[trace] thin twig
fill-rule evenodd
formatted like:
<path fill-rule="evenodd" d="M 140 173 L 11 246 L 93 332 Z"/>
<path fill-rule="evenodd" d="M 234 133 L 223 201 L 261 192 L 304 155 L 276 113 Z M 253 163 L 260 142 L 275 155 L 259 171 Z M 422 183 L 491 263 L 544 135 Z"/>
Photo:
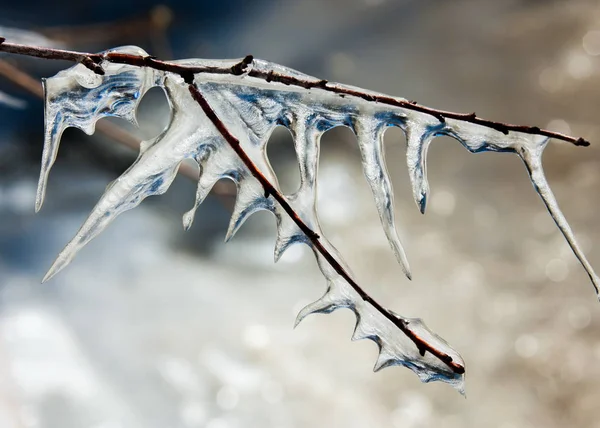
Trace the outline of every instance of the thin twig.
<path fill-rule="evenodd" d="M 422 356 L 428 352 L 444 363 L 455 373 L 462 374 L 465 370 L 463 365 L 453 360 L 451 356 L 428 342 L 412 329 L 408 320 L 397 316 L 383 307 L 363 290 L 322 243 L 319 236 L 304 222 L 289 204 L 286 199 L 267 179 L 243 150 L 238 139 L 233 135 L 219 118 L 194 83 L 194 75 L 200 73 L 208 73 L 240 75 L 246 72 L 250 76 L 270 82 L 275 82 L 310 89 L 314 88 L 336 93 L 342 96 L 354 96 L 370 102 L 386 104 L 420 112 L 431 115 L 443 122 L 447 119 L 453 119 L 478 124 L 506 133 L 513 131 L 546 136 L 566 141 L 579 146 L 590 145 L 585 140 L 533 127 L 514 125 L 491 121 L 479 118 L 474 114 L 464 114 L 449 112 L 428 108 L 409 101 L 365 92 L 355 89 L 332 84 L 324 80 L 318 81 L 310 81 L 287 75 L 271 72 L 267 73 L 249 68 L 254 58 L 248 56 L 232 67 L 205 67 L 189 66 L 158 60 L 154 58 L 118 53 L 92 54 L 62 50 L 49 49 L 6 43 L 0 38 L 0 51 L 44 58 L 59 59 L 80 62 L 97 74 L 105 74 L 100 64 L 104 61 L 142 67 L 148 67 L 180 75 L 187 84 L 191 95 L 224 138 L 263 187 L 266 195 L 274 198 L 311 242 L 315 250 L 320 253 L 338 274 L 345 279 L 364 301 L 371 305 L 405 334 L 417 347 Z"/>
<path fill-rule="evenodd" d="M 420 105 L 415 102 L 367 92 L 330 83 L 325 80 L 318 81 L 301 79 L 293 76 L 279 73 L 253 70 L 250 66 L 254 58 L 249 55 L 239 63 L 231 67 L 203 66 L 191 66 L 158 60 L 150 56 L 143 56 L 119 53 L 96 54 L 7 43 L 0 37 L 0 51 L 48 59 L 64 60 L 81 63 L 99 75 L 104 73 L 99 64 L 104 61 L 152 68 L 181 75 L 186 81 L 191 80 L 193 75 L 203 73 L 240 75 L 247 71 L 249 76 L 269 82 L 273 82 L 310 89 L 319 89 L 345 96 L 354 96 L 369 102 L 379 103 L 394 106 L 427 114 L 435 117 L 443 123 L 447 118 L 476 124 L 490 128 L 506 134 L 511 131 L 544 136 L 568 142 L 578 146 L 589 146 L 589 142 L 582 138 L 578 138 L 536 127 L 510 124 L 493 121 L 477 117 L 475 113 L 458 113 L 434 109 Z"/>
<path fill-rule="evenodd" d="M 159 60 L 149 57 L 117 53 L 92 54 L 35 47 L 6 43 L 0 37 L 0 51 L 51 59 L 59 59 L 80 62 L 97 74 L 105 74 L 100 64 L 104 61 L 142 67 L 148 67 L 177 74 L 181 76 L 187 84 L 191 95 L 224 138 L 263 187 L 266 195 L 274 198 L 311 242 L 315 250 L 320 253 L 339 275 L 343 277 L 365 302 L 371 305 L 415 343 L 421 355 L 428 352 L 443 362 L 455 373 L 462 374 L 465 370 L 463 365 L 453 360 L 451 356 L 432 345 L 413 331 L 408 320 L 396 316 L 382 306 L 365 292 L 321 242 L 320 238 L 299 216 L 289 204 L 285 196 L 276 189 L 255 165 L 242 148 L 239 141 L 222 122 L 194 83 L 194 75 L 200 73 L 211 73 L 240 75 L 246 72 L 250 76 L 270 82 L 275 82 L 310 89 L 314 88 L 336 93 L 343 96 L 354 96 L 367 101 L 395 106 L 431 115 L 443 122 L 447 119 L 453 119 L 481 125 L 505 133 L 512 131 L 545 136 L 569 142 L 577 146 L 588 146 L 589 142 L 583 139 L 533 127 L 515 125 L 491 121 L 477 117 L 475 113 L 463 114 L 438 110 L 419 105 L 413 102 L 332 84 L 324 80 L 318 81 L 311 81 L 284 74 L 254 70 L 248 67 L 253 61 L 252 57 L 248 56 L 232 67 L 203 67 L 187 66 Z"/>
<path fill-rule="evenodd" d="M 288 203 L 286 198 L 272 185 L 248 156 L 240 145 L 240 141 L 232 134 L 216 114 L 195 84 L 190 83 L 188 87 L 191 95 L 224 138 L 238 155 L 253 175 L 263 186 L 266 196 L 272 195 L 299 228 L 310 240 L 315 249 L 321 254 L 340 276 L 342 276 L 364 301 L 370 304 L 404 333 L 409 339 L 413 341 L 422 355 L 429 352 L 443 362 L 456 373 L 461 374 L 465 371 L 465 367 L 454 361 L 451 356 L 429 344 L 410 328 L 408 320 L 396 316 L 382 306 L 362 289 L 329 251 L 325 247 L 322 243 L 319 236 L 305 223 Z"/>
<path fill-rule="evenodd" d="M 92 54 L 60 49 L 36 47 L 32 46 L 10 43 L 6 43 L 4 38 L 0 38 L 0 51 L 21 55 L 56 60 L 63 60 L 73 62 L 79 62 L 99 75 L 103 75 L 104 71 L 99 64 L 104 61 L 141 67 L 149 67 L 158 70 L 174 73 L 186 78 L 195 74 L 205 73 L 241 75 L 244 71 L 246 66 L 253 60 L 251 56 L 246 58 L 242 62 L 231 67 L 203 66 L 199 67 L 189 66 L 158 60 L 150 56 L 143 56 L 111 52 L 104 54 Z"/>

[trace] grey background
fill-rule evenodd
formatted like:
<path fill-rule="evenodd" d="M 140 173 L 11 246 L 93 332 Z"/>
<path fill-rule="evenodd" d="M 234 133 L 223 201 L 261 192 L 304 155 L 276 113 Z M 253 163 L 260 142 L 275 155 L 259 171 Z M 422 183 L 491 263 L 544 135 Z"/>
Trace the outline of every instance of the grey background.
<path fill-rule="evenodd" d="M 38 283 L 54 257 L 72 236 L 106 186 L 135 156 L 104 138 L 68 130 L 51 179 L 45 208 L 34 216 L 33 205 L 42 139 L 42 104 L 0 76 L 0 90 L 28 102 L 24 110 L 0 108 L 0 427 L 86 428 L 179 427 L 308 427 L 598 427 L 597 408 L 600 398 L 600 311 L 588 280 L 534 192 L 517 157 L 507 154 L 469 154 L 453 140 L 437 139 L 430 152 L 428 168 L 433 197 L 424 217 L 412 202 L 405 165 L 403 135 L 393 130 L 386 135 L 387 159 L 395 185 L 398 224 L 415 278 L 407 282 L 386 243 L 360 165 L 356 146 L 349 131 L 333 130 L 323 139 L 319 195 L 324 230 L 345 256 L 363 285 L 385 305 L 407 316 L 418 316 L 459 350 L 467 363 L 467 400 L 444 384 L 422 384 L 410 371 L 395 367 L 372 374 L 376 351 L 372 342 L 350 342 L 354 319 L 349 311 L 307 318 L 296 330 L 292 328 L 296 311 L 322 294 L 325 285 L 307 249 L 294 248 L 276 265 L 272 264 L 273 220 L 266 214 L 256 214 L 229 245 L 222 243 L 228 221 L 227 205 L 213 197 L 200 208 L 192 230 L 184 234 L 179 218 L 193 203 L 194 183 L 179 177 L 169 192 L 120 217 L 103 235 L 90 244 L 66 270 L 44 286 Z M 164 35 L 102 36 L 84 43 L 73 39 L 67 45 L 91 51 L 133 42 L 164 57 L 240 57 L 249 53 L 328 79 L 402 96 L 433 107 L 477 114 L 496 120 L 555 128 L 593 141 L 587 150 L 554 141 L 544 157 L 547 176 L 566 215 L 593 265 L 600 266 L 599 244 L 600 132 L 596 117 L 600 98 L 600 41 L 600 7 L 596 1 L 467 1 L 317 0 L 312 1 L 172 3 L 173 22 Z M 72 25 L 132 19 L 151 10 L 152 4 L 105 2 L 89 5 L 18 3 L 2 5 L 1 25 L 43 32 L 60 25 L 64 35 Z M 285 190 L 293 190 L 298 178 L 290 138 L 280 132 L 268 150 Z M 141 137 L 150 138 L 166 124 L 164 99 L 154 92 L 140 109 Z M 53 75 L 62 65 L 19 58 L 8 59 L 38 77 Z"/>

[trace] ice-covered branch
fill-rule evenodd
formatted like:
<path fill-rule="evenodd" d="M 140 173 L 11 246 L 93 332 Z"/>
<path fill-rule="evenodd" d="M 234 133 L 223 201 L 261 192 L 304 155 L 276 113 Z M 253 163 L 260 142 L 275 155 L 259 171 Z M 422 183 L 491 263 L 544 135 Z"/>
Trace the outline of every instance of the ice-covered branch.
<path fill-rule="evenodd" d="M 442 339 L 430 331 L 421 320 L 405 318 L 385 308 L 369 296 L 356 281 L 338 252 L 323 234 L 318 219 L 316 198 L 320 144 L 322 134 L 338 125 L 348 127 L 355 133 L 360 150 L 364 175 L 370 186 L 384 232 L 397 259 L 410 279 L 411 274 L 404 249 L 396 231 L 392 185 L 385 161 L 382 142 L 385 129 L 392 126 L 401 128 L 407 136 L 406 160 L 414 198 L 420 210 L 425 211 L 429 188 L 426 172 L 426 161 L 429 145 L 436 136 L 447 135 L 457 140 L 470 152 L 511 152 L 519 156 L 529 171 L 532 183 L 598 291 L 599 280 L 575 240 L 573 233 L 561 212 L 543 174 L 541 156 L 550 136 L 584 147 L 587 141 L 531 127 L 505 124 L 482 119 L 472 114 L 461 114 L 431 109 L 406 100 L 318 79 L 288 68 L 249 56 L 240 60 L 209 60 L 191 59 L 166 62 L 150 57 L 142 49 L 131 46 L 94 54 L 36 48 L 0 42 L 0 51 L 74 61 L 78 63 L 44 82 L 46 132 L 36 207 L 42 206 L 49 173 L 56 157 L 62 133 L 68 127 L 76 127 L 92 134 L 99 118 L 115 115 L 136 124 L 136 108 L 146 91 L 157 86 L 165 91 L 172 110 L 171 121 L 166 130 L 154 139 L 142 143 L 139 157 L 129 169 L 109 186 L 76 235 L 60 254 L 46 276 L 47 280 L 65 267 L 84 245 L 100 233 L 120 214 L 135 207 L 146 197 L 167 191 L 182 161 L 192 158 L 200 166 L 195 205 L 183 217 L 184 228 L 190 228 L 196 211 L 218 180 L 228 178 L 236 183 L 238 193 L 226 239 L 230 239 L 249 216 L 262 209 L 273 213 L 277 221 L 276 260 L 294 243 L 304 243 L 313 250 L 319 267 L 327 281 L 327 290 L 323 296 L 300 311 L 297 323 L 310 313 L 328 313 L 341 308 L 353 310 L 357 320 L 353 339 L 370 339 L 379 346 L 379 356 L 374 370 L 393 365 L 402 365 L 411 369 L 425 382 L 442 380 L 462 391 L 465 367 L 461 357 Z M 276 126 L 284 126 L 292 132 L 300 171 L 300 188 L 290 196 L 282 193 L 266 154 L 267 142 Z"/>
<path fill-rule="evenodd" d="M 14 84 L 34 95 L 40 98 L 44 99 L 44 93 L 42 84 L 36 79 L 21 69 L 6 61 L 0 59 L 0 76 L 4 77 Z M 132 150 L 139 151 L 141 140 L 117 124 L 110 122 L 104 121 L 96 124 L 96 130 L 115 142 Z M 228 207 L 230 206 L 232 197 L 235 196 L 224 183 L 216 183 L 212 191 L 220 198 L 222 203 Z M 177 172 L 191 180 L 197 180 L 198 174 L 196 168 L 189 164 L 182 164 Z"/>
<path fill-rule="evenodd" d="M 395 106 L 428 114 L 437 118 L 442 122 L 448 118 L 480 125 L 494 129 L 506 134 L 511 131 L 544 136 L 572 143 L 579 146 L 589 146 L 589 142 L 582 138 L 578 138 L 533 126 L 516 125 L 493 121 L 477 117 L 476 113 L 470 113 L 466 114 L 440 110 L 423 106 L 415 102 L 387 96 L 346 86 L 340 85 L 319 79 L 303 79 L 291 74 L 284 73 L 280 70 L 271 70 L 267 72 L 252 69 L 251 65 L 253 58 L 249 55 L 240 62 L 229 67 L 207 66 L 200 67 L 159 60 L 153 57 L 119 53 L 96 54 L 7 43 L 4 38 L 0 37 L 0 51 L 16 54 L 47 59 L 62 60 L 81 63 L 96 73 L 103 74 L 103 70 L 99 65 L 102 61 L 148 67 L 177 74 L 188 80 L 189 76 L 202 73 L 241 75 L 248 69 L 248 75 L 261 79 L 267 82 L 274 82 L 301 87 L 306 89 L 317 88 L 341 95 L 355 96 L 370 102 L 380 103 Z"/>
<path fill-rule="evenodd" d="M 329 252 L 320 240 L 320 236 L 307 226 L 290 205 L 285 198 L 266 178 L 247 155 L 241 147 L 240 142 L 235 136 L 231 134 L 225 125 L 218 117 L 207 101 L 198 89 L 195 84 L 191 83 L 188 88 L 192 96 L 198 103 L 208 118 L 243 161 L 246 166 L 263 187 L 266 198 L 271 194 L 302 232 L 310 241 L 313 247 L 331 266 L 359 295 L 363 301 L 371 305 L 388 319 L 414 342 L 422 356 L 429 352 L 446 364 L 456 373 L 463 374 L 465 370 L 462 364 L 454 360 L 451 356 L 428 341 L 411 328 L 409 320 L 403 318 L 384 308 L 363 290 L 337 260 L 333 254 Z"/>

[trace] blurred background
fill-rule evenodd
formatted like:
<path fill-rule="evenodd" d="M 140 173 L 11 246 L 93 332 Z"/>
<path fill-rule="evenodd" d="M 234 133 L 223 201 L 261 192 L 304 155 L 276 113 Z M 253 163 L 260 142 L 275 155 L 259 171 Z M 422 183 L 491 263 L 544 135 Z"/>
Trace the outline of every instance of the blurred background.
<path fill-rule="evenodd" d="M 121 216 L 105 233 L 91 243 L 65 271 L 43 286 L 39 282 L 55 256 L 73 235 L 106 186 L 135 159 L 134 142 L 157 135 L 168 122 L 168 108 L 160 90 L 151 91 L 141 103 L 139 131 L 117 120 L 93 137 L 68 129 L 51 178 L 44 209 L 34 216 L 34 200 L 43 136 L 43 111 L 38 82 L 70 64 L 3 55 L 0 59 L 0 428 L 142 428 L 447 427 L 600 427 L 597 417 L 600 398 L 600 309 L 588 279 L 533 190 L 520 159 L 511 154 L 470 154 L 453 140 L 438 138 L 430 150 L 429 175 L 433 195 L 424 217 L 413 203 L 404 158 L 404 136 L 396 129 L 386 133 L 387 158 L 395 186 L 398 225 L 415 277 L 406 281 L 385 240 L 367 184 L 362 177 L 357 147 L 350 130 L 332 130 L 323 137 L 320 169 L 319 208 L 325 231 L 349 262 L 363 286 L 385 305 L 406 316 L 421 317 L 461 353 L 467 364 L 467 400 L 443 383 L 424 385 L 407 369 L 391 368 L 372 374 L 377 348 L 369 341 L 351 343 L 354 316 L 348 311 L 308 318 L 293 331 L 296 311 L 323 293 L 325 284 L 307 248 L 292 248 L 277 265 L 273 264 L 274 222 L 268 213 L 255 215 L 228 246 L 223 241 L 233 200 L 232 187 L 225 183 L 200 207 L 192 230 L 184 234 L 180 216 L 193 205 L 195 183 L 179 176 L 170 191 Z M 509 0 L 505 1 L 355 0 L 176 2 L 167 5 L 107 0 L 96 3 L 5 1 L 0 18 L 0 34 L 11 41 L 91 51 L 133 43 L 161 58 L 238 58 L 249 53 L 320 77 L 404 97 L 437 108 L 477 114 L 495 120 L 546 127 L 591 140 L 589 149 L 553 141 L 544 158 L 547 176 L 591 263 L 600 269 L 600 127 L 596 118 L 600 99 L 600 2 L 592 1 Z M 267 150 L 285 191 L 293 191 L 299 182 L 291 138 L 285 131 L 274 134 Z"/>

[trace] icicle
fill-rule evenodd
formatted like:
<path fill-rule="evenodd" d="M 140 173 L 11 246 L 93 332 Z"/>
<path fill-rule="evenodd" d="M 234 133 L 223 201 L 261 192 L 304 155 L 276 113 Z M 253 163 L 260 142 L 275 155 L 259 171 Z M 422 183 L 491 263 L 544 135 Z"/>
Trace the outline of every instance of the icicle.
<path fill-rule="evenodd" d="M 68 265 L 80 249 L 100 233 L 121 213 L 135 207 L 148 196 L 162 194 L 169 188 L 176 175 L 179 163 L 170 166 L 149 176 L 142 161 L 132 167 L 121 177 L 109 185 L 105 192 L 75 236 L 61 252 L 46 274 L 42 282 L 47 281 Z"/>
<path fill-rule="evenodd" d="M 543 171 L 541 159 L 543 150 L 547 142 L 547 138 L 545 138 L 532 148 L 523 146 L 522 150 L 519 154 L 526 166 L 535 189 L 543 201 L 549 212 L 582 266 L 583 266 L 591 281 L 597 296 L 600 300 L 600 279 L 588 261 L 575 239 L 573 232 L 559 207 L 555 197 L 548 184 Z"/>
<path fill-rule="evenodd" d="M 183 215 L 183 226 L 186 231 L 190 229 L 193 223 L 196 211 L 201 204 L 208 195 L 214 185 L 216 181 L 210 181 L 207 185 L 202 178 L 202 173 L 201 173 L 198 181 L 196 193 L 195 200 L 193 207 Z"/>
<path fill-rule="evenodd" d="M 306 236 L 298 227 L 292 219 L 284 213 L 277 211 L 276 215 L 277 225 L 277 236 L 274 251 L 274 261 L 278 262 L 281 257 L 286 250 L 293 245 L 299 243 L 303 243 L 311 246 L 311 241 Z M 295 207 L 294 201 L 288 198 L 288 201 Z"/>
<path fill-rule="evenodd" d="M 511 152 L 517 153 L 526 166 L 534 187 L 546 206 L 551 216 L 588 275 L 591 281 L 597 296 L 600 300 L 600 280 L 579 246 L 569 225 L 561 211 L 554 195 L 544 175 L 542 164 L 542 154 L 548 142 L 548 137 L 512 132 L 506 135 L 494 130 L 477 125 L 451 120 L 447 120 L 447 129 L 443 132 L 456 139 L 471 152 L 476 153 L 486 151 Z"/>
<path fill-rule="evenodd" d="M 299 162 L 300 185 L 298 191 L 292 195 L 285 197 L 305 224 L 315 233 L 320 234 L 316 205 L 317 197 L 316 188 L 320 147 L 320 139 L 324 131 L 318 127 L 315 121 L 315 116 L 309 117 L 305 111 L 298 111 L 292 120 L 290 131 L 293 135 L 296 154 Z M 276 262 L 291 245 L 298 243 L 304 243 L 310 246 L 311 242 L 285 212 L 281 208 L 277 208 L 277 237 L 274 252 L 274 258 Z"/>
<path fill-rule="evenodd" d="M 365 323 L 361 322 L 361 317 L 357 313 L 357 320 L 353 334 L 351 338 L 352 341 L 356 341 L 366 339 L 371 339 L 376 335 L 372 331 L 368 329 L 368 327 Z"/>
<path fill-rule="evenodd" d="M 347 291 L 344 289 L 349 286 L 338 275 L 336 278 L 328 279 L 328 285 L 327 290 L 321 298 L 314 302 L 307 305 L 298 313 L 295 323 L 295 327 L 308 315 L 316 313 L 330 313 L 338 309 L 343 308 L 354 307 L 353 302 L 348 297 Z"/>
<path fill-rule="evenodd" d="M 116 64 L 104 64 L 105 76 L 99 76 L 81 64 L 60 72 L 52 78 L 43 80 L 45 107 L 45 137 L 41 169 L 36 198 L 36 212 L 42 208 L 49 174 L 57 155 L 62 134 L 67 127 L 77 127 L 89 135 L 93 134 L 96 121 L 109 115 L 122 118 L 137 126 L 135 114 L 139 102 L 146 91 L 155 84 L 155 70 Z M 135 47 L 124 47 L 109 51 L 139 55 L 147 55 L 142 49 Z"/>
<path fill-rule="evenodd" d="M 329 293 L 329 287 L 327 292 L 318 300 L 307 305 L 299 311 L 294 324 L 294 328 L 298 326 L 302 320 L 304 320 L 308 315 L 318 313 L 330 313 L 337 309 L 342 307 L 338 306 L 332 297 Z"/>
<path fill-rule="evenodd" d="M 225 240 L 226 243 L 231 239 L 247 219 L 249 217 L 256 212 L 263 210 L 273 211 L 273 207 L 272 202 L 264 196 L 264 188 L 254 177 L 250 176 L 239 179 L 237 187 L 238 191 L 235 206 L 230 221 Z"/>
<path fill-rule="evenodd" d="M 354 289 L 333 270 L 331 266 L 316 252 L 318 264 L 324 276 L 328 281 L 328 288 L 325 294 L 318 300 L 308 305 L 300 311 L 296 321 L 296 325 L 311 313 L 329 313 L 341 308 L 349 308 L 355 313 L 357 321 L 353 335 L 352 340 L 369 339 L 376 343 L 380 350 L 380 355 L 374 367 L 375 371 L 389 366 L 400 365 L 407 367 L 417 374 L 424 383 L 439 380 L 448 383 L 464 395 L 464 373 L 457 372 L 452 369 L 444 362 L 421 349 L 380 312 L 371 305 L 363 300 Z M 445 341 L 426 327 L 420 319 L 405 318 L 391 311 L 392 315 L 402 320 L 408 329 L 435 349 L 448 356 L 455 365 L 464 368 L 464 362 L 458 353 Z M 337 255 L 335 248 L 326 243 L 328 250 Z"/>
<path fill-rule="evenodd" d="M 131 168 L 110 185 L 75 237 L 62 252 L 46 276 L 46 280 L 63 268 L 87 242 L 97 235 L 119 214 L 134 207 L 147 197 L 167 191 L 181 160 L 195 158 L 201 169 L 194 205 L 183 217 L 184 227 L 190 228 L 196 211 L 216 181 L 227 176 L 238 184 L 238 195 L 226 239 L 230 239 L 249 216 L 260 209 L 274 212 L 277 223 L 277 238 L 274 254 L 276 261 L 290 245 L 301 241 L 312 248 L 329 289 L 322 297 L 299 312 L 296 324 L 311 313 L 328 313 L 340 308 L 348 308 L 355 313 L 357 320 L 352 340 L 371 339 L 381 348 L 374 370 L 393 365 L 402 365 L 414 371 L 423 382 L 445 381 L 464 394 L 464 364 L 459 354 L 420 321 L 395 315 L 399 320 L 391 320 L 389 314 L 374 307 L 330 265 L 271 195 L 265 196 L 263 188 L 190 95 L 187 84 L 181 76 L 160 71 L 117 64 L 102 63 L 106 75 L 99 77 L 80 64 L 45 81 L 46 115 L 46 133 L 36 207 L 41 208 L 49 173 L 56 157 L 62 132 L 68 127 L 75 127 L 92 134 L 96 120 L 106 116 L 118 116 L 135 123 L 135 110 L 141 97 L 150 87 L 159 86 L 165 90 L 173 114 L 167 130 L 158 137 L 143 144 L 140 155 Z M 439 118 L 412 110 L 375 103 L 354 95 L 341 96 L 323 89 L 339 88 L 351 93 L 355 88 L 326 82 L 266 61 L 254 60 L 252 73 L 243 75 L 198 73 L 194 81 L 223 124 L 239 141 L 240 146 L 265 178 L 279 191 L 279 186 L 266 154 L 266 143 L 276 125 L 288 126 L 293 135 L 300 168 L 301 186 L 297 193 L 285 197 L 295 213 L 319 237 L 319 241 L 350 277 L 354 276 L 337 251 L 323 234 L 318 221 L 316 198 L 320 136 L 334 126 L 353 126 L 360 146 L 364 172 L 373 194 L 385 234 L 398 260 L 410 278 L 410 270 L 394 224 L 393 193 L 384 157 L 382 139 L 385 126 L 400 126 L 407 134 L 407 162 L 414 198 L 420 210 L 425 211 L 429 190 L 426 167 L 427 150 L 435 135 L 447 135 L 456 139 L 471 152 L 505 151 L 518 153 L 527 166 L 534 186 L 598 291 L 599 280 L 581 251 L 544 177 L 540 155 L 547 142 L 519 132 L 504 133 L 483 126 L 452 119 L 442 122 Z M 177 61 L 184 65 L 227 68 L 237 65 L 239 61 L 192 60 Z M 257 74 L 266 76 L 278 74 L 305 81 L 310 88 L 253 77 Z M 146 56 L 140 48 L 124 47 L 113 51 Z M 429 351 L 421 345 L 427 343 Z"/>
<path fill-rule="evenodd" d="M 202 144 L 198 147 L 197 151 L 193 156 L 200 169 L 197 186 L 195 200 L 193 207 L 183 215 L 183 224 L 185 231 L 191 227 L 197 209 L 204 200 L 217 181 L 223 178 L 228 178 L 233 180 L 237 184 L 237 178 L 241 175 L 240 170 L 245 172 L 245 168 L 236 157 L 231 148 L 223 142 L 221 137 L 215 134 L 206 138 Z"/>
<path fill-rule="evenodd" d="M 373 369 L 374 372 L 378 372 L 382 369 L 392 365 L 397 361 L 397 358 L 391 350 L 389 350 L 384 346 L 380 351 L 377 359 Z"/>
<path fill-rule="evenodd" d="M 429 192 L 429 186 L 427 178 L 427 169 L 426 164 L 428 148 L 432 140 L 436 135 L 436 131 L 443 127 L 436 118 L 429 116 L 420 116 L 412 115 L 413 118 L 419 118 L 409 123 L 406 130 L 407 144 L 407 149 L 406 158 L 414 199 L 421 212 L 424 215 Z"/>
<path fill-rule="evenodd" d="M 372 192 L 379 215 L 381 223 L 388 241 L 407 278 L 412 279 L 409 263 L 402 244 L 398 236 L 395 224 L 393 189 L 386 165 L 383 144 L 385 125 L 372 117 L 362 116 L 356 120 L 355 129 L 362 158 L 362 163 L 364 174 Z"/>
<path fill-rule="evenodd" d="M 300 187 L 298 191 L 301 200 L 306 206 L 300 207 L 305 209 L 309 205 L 315 207 L 317 198 L 316 190 L 320 152 L 320 138 L 325 131 L 322 129 L 318 129 L 315 116 L 301 109 L 294 118 L 290 130 L 293 136 L 295 149 L 299 164 L 300 182 Z"/>

